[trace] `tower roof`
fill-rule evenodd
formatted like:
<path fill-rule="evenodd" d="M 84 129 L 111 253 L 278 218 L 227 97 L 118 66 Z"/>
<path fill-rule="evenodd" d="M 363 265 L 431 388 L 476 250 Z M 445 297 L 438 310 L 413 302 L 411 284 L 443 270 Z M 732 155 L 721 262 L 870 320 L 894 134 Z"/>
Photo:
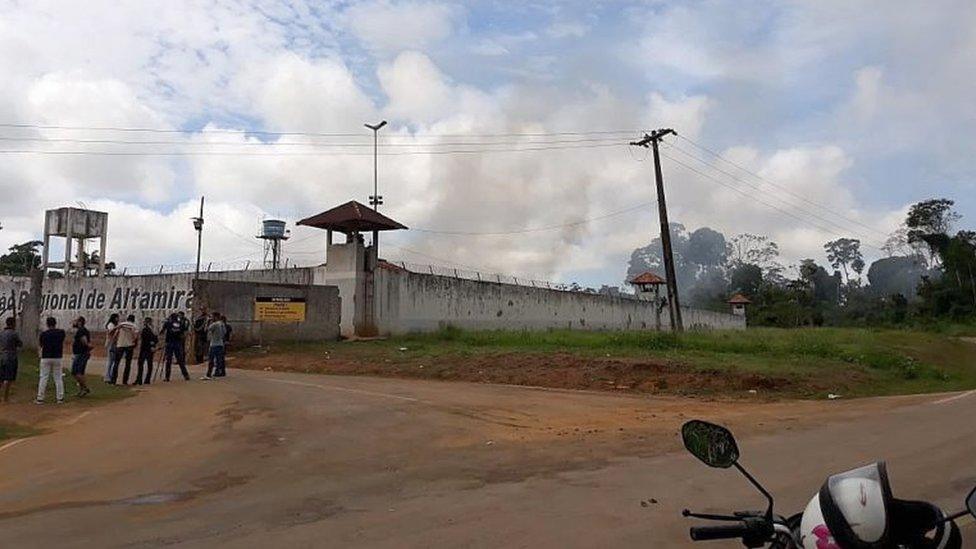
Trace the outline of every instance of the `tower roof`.
<path fill-rule="evenodd" d="M 648 271 L 638 275 L 629 281 L 631 284 L 636 285 L 642 284 L 647 285 L 651 285 L 666 284 L 666 280 L 652 272 Z"/>
<path fill-rule="evenodd" d="M 347 233 L 365 231 L 379 231 L 407 229 L 404 225 L 356 201 L 349 202 L 307 218 L 301 220 L 296 224 Z"/>
<path fill-rule="evenodd" d="M 728 301 L 729 304 L 751 304 L 751 300 L 750 300 L 739 292 L 731 297 Z"/>

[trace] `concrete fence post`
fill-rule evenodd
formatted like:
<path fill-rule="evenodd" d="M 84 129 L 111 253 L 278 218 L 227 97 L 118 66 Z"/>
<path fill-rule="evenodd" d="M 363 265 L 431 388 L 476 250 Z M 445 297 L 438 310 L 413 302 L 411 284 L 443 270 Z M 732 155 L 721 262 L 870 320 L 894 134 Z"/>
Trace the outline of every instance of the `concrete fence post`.
<path fill-rule="evenodd" d="M 21 315 L 20 334 L 26 349 L 38 350 L 38 339 L 42 310 L 42 293 L 44 278 L 44 271 L 38 269 L 34 269 L 29 272 L 30 280 L 30 286 L 27 299 L 23 306 L 23 311 Z"/>

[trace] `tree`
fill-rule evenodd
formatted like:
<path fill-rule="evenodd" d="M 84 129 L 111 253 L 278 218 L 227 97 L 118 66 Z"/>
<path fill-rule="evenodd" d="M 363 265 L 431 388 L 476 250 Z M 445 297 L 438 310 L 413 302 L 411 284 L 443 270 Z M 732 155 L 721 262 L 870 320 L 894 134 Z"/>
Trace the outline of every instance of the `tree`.
<path fill-rule="evenodd" d="M 689 234 L 687 250 L 687 258 L 689 262 L 705 267 L 719 266 L 726 262 L 727 252 L 727 243 L 723 234 L 707 227 L 702 227 Z"/>
<path fill-rule="evenodd" d="M 79 253 L 79 260 L 84 266 L 83 271 L 86 276 L 92 276 L 97 273 L 100 262 L 100 251 L 94 251 L 90 254 L 83 251 Z M 105 265 L 106 274 L 112 274 L 116 267 L 116 263 L 107 261 Z"/>
<path fill-rule="evenodd" d="M 860 249 L 860 239 L 841 238 L 836 240 L 827 242 L 824 246 L 828 261 L 833 268 L 842 270 L 844 274 L 845 282 L 850 284 L 850 269 L 860 275 L 865 265 L 863 259 Z"/>
<path fill-rule="evenodd" d="M 766 236 L 744 233 L 735 236 L 729 241 L 727 253 L 727 257 L 730 269 L 736 265 L 749 264 L 756 265 L 762 269 L 764 277 L 767 281 L 777 280 L 782 281 L 783 266 L 776 261 L 779 256 L 779 246 Z"/>
<path fill-rule="evenodd" d="M 731 268 L 730 275 L 729 293 L 740 293 L 744 294 L 748 297 L 752 298 L 758 294 L 763 282 L 763 274 L 762 270 L 759 266 L 751 264 L 741 264 Z"/>
<path fill-rule="evenodd" d="M 941 198 L 927 200 L 914 204 L 909 210 L 905 223 L 907 229 L 907 238 L 909 243 L 924 243 L 928 247 L 930 260 L 934 262 L 936 258 L 941 258 L 942 254 L 949 243 L 949 234 L 954 223 L 962 217 L 953 210 L 954 201 L 949 199 Z"/>
<path fill-rule="evenodd" d="M 6 275 L 23 276 L 28 275 L 31 270 L 40 267 L 41 259 L 38 249 L 44 243 L 35 240 L 12 246 L 8 249 L 10 253 L 0 256 L 0 274 Z"/>
<path fill-rule="evenodd" d="M 839 272 L 832 275 L 827 272 L 824 268 L 820 266 L 812 259 L 806 259 L 801 261 L 800 268 L 800 280 L 810 288 L 811 296 L 814 302 L 834 303 L 838 303 L 840 295 L 840 288 L 841 284 Z"/>
<path fill-rule="evenodd" d="M 875 296 L 882 297 L 900 294 L 910 301 L 916 298 L 917 288 L 923 275 L 927 273 L 924 263 L 920 261 L 916 257 L 904 256 L 896 256 L 880 259 L 872 263 L 868 269 L 867 274 L 870 292 Z"/>

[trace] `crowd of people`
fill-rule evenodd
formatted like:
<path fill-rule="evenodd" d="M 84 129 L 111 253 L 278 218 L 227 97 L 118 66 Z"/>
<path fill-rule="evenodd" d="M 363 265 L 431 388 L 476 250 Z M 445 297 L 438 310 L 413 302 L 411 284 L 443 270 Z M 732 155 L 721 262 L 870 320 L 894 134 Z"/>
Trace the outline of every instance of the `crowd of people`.
<path fill-rule="evenodd" d="M 199 364 L 206 359 L 208 368 L 201 380 L 210 380 L 226 376 L 226 347 L 231 337 L 232 329 L 225 316 L 217 312 L 208 313 L 203 310 L 192 325 L 183 311 L 169 315 L 157 332 L 152 318 L 144 318 L 140 327 L 135 316 L 129 313 L 123 321 L 120 314 L 112 313 L 104 327 L 106 359 L 105 383 L 113 385 L 129 385 L 133 359 L 137 363 L 131 385 L 148 385 L 161 376 L 163 381 L 170 382 L 173 362 L 177 364 L 184 380 L 189 380 L 190 376 L 187 366 L 186 350 L 190 331 L 194 331 L 194 357 Z M 36 404 L 44 404 L 49 379 L 53 379 L 57 403 L 64 401 L 63 365 L 65 344 L 68 334 L 58 326 L 56 318 L 48 317 L 45 322 L 45 329 L 39 334 L 39 377 Z M 85 317 L 80 316 L 72 322 L 70 372 L 78 386 L 77 397 L 84 397 L 91 392 L 86 380 L 86 369 L 95 347 Z M 11 386 L 16 379 L 18 368 L 18 353 L 24 343 L 17 331 L 15 318 L 6 318 L 4 329 L 0 333 L 0 398 L 4 402 L 8 401 Z M 162 339 L 162 364 L 155 360 Z"/>

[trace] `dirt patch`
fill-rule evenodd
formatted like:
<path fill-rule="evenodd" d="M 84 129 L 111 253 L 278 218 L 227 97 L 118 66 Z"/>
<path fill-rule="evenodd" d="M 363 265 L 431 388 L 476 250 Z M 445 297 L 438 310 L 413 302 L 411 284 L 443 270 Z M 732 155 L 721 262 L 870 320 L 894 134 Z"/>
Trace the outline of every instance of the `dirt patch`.
<path fill-rule="evenodd" d="M 250 369 L 343 375 L 358 375 L 462 381 L 618 392 L 691 395 L 747 394 L 751 391 L 782 394 L 822 390 L 824 385 L 811 379 L 760 374 L 729 369 L 702 369 L 677 361 L 636 358 L 595 357 L 566 353 L 541 353 L 521 352 L 413 357 L 404 356 L 393 359 L 377 357 L 350 358 L 325 355 L 317 356 L 293 352 L 275 352 L 264 354 L 246 353 L 233 358 L 234 367 Z"/>

